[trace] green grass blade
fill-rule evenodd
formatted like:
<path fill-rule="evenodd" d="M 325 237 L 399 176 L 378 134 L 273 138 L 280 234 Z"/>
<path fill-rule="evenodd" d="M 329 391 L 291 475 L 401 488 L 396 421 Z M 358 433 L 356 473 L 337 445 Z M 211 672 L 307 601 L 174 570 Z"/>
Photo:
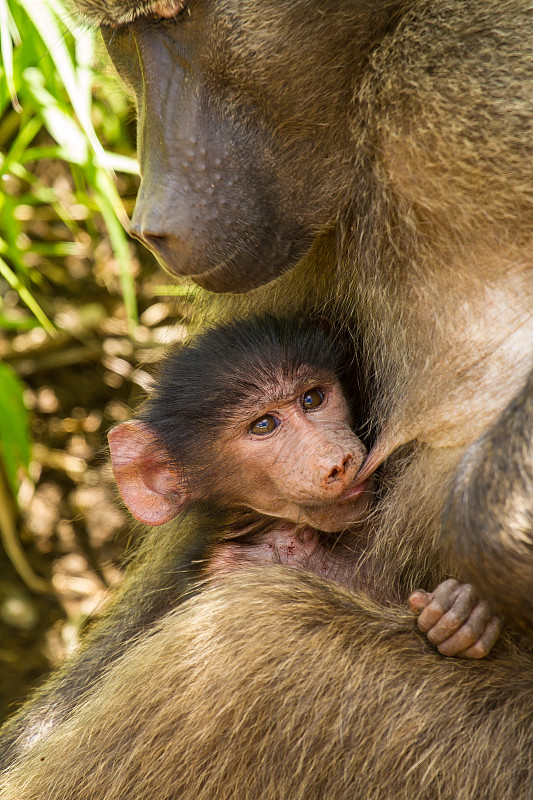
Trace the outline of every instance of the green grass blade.
<path fill-rule="evenodd" d="M 0 159 L 0 175 L 7 173 L 9 171 L 14 171 L 14 167 L 18 165 L 23 153 L 28 145 L 34 138 L 42 127 L 41 121 L 35 117 L 33 117 L 22 123 L 18 134 L 5 158 Z"/>
<path fill-rule="evenodd" d="M 68 161 L 79 164 L 86 163 L 88 155 L 87 140 L 77 123 L 67 112 L 61 109 L 56 99 L 44 86 L 44 75 L 36 68 L 29 68 L 24 71 L 24 79 L 29 90 L 39 108 L 47 129 L 56 142 L 62 146 L 68 155 Z"/>
<path fill-rule="evenodd" d="M 13 49 L 13 40 L 19 46 L 21 42 L 20 35 L 7 4 L 7 0 L 0 0 L 0 51 L 5 77 L 12 103 L 14 109 L 18 112 L 22 111 L 17 95 L 14 78 Z"/>
<path fill-rule="evenodd" d="M 170 284 L 168 285 L 156 285 L 151 288 L 151 292 L 152 296 L 184 296 L 189 295 L 191 296 L 201 291 L 198 286 L 191 284 L 180 285 L 178 284 Z"/>
<path fill-rule="evenodd" d="M 21 468 L 27 469 L 30 461 L 31 448 L 28 419 L 28 415 L 23 398 L 24 387 L 12 369 L 4 363 L 0 363 L 0 455 L 10 487 L 15 497 L 17 493 L 19 481 L 19 472 Z"/>
<path fill-rule="evenodd" d="M 56 331 L 55 327 L 48 318 L 32 295 L 4 260 L 0 258 L 0 274 L 19 295 L 22 300 L 38 320 L 49 335 L 55 335 Z"/>
<path fill-rule="evenodd" d="M 134 281 L 131 268 L 131 260 L 128 240 L 126 234 L 117 217 L 117 203 L 124 217 L 125 215 L 120 198 L 114 185 L 105 171 L 101 168 L 97 170 L 96 182 L 98 189 L 96 199 L 109 232 L 111 242 L 119 263 L 121 287 L 131 334 L 138 322 L 137 302 Z"/>
<path fill-rule="evenodd" d="M 87 102 L 86 93 L 80 85 L 75 64 L 65 41 L 62 28 L 60 24 L 68 15 L 65 9 L 60 19 L 57 15 L 57 5 L 54 9 L 46 0 L 18 0 L 33 22 L 45 44 L 59 74 L 81 126 L 95 153 L 99 156 L 103 156 L 103 149 L 96 135 L 90 116 L 90 98 Z M 76 31 L 77 50 L 83 46 L 92 52 L 92 33 L 79 27 Z"/>

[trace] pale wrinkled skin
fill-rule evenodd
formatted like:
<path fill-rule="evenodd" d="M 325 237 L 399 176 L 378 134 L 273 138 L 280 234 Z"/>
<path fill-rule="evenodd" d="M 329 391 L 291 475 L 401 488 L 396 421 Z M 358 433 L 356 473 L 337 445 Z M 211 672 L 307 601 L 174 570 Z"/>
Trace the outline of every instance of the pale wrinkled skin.
<path fill-rule="evenodd" d="M 201 486 L 204 500 L 215 490 L 217 499 L 299 524 L 311 525 L 325 531 L 339 531 L 363 518 L 369 507 L 367 485 L 351 489 L 366 454 L 366 448 L 352 430 L 349 410 L 338 381 L 320 383 L 325 401 L 317 408 L 306 412 L 301 405 L 302 387 L 285 386 L 283 398 L 265 398 L 264 403 L 248 410 L 240 425 L 232 425 L 231 430 L 214 430 L 212 440 L 204 444 L 206 464 L 215 458 L 224 465 L 227 486 L 222 475 L 217 486 Z M 135 421 L 116 426 L 109 435 L 114 474 L 125 502 L 136 518 L 148 524 L 161 524 L 175 517 L 186 503 L 199 498 L 193 497 L 180 476 L 174 460 L 162 451 L 145 425 Z M 248 428 L 254 420 L 268 414 L 276 417 L 280 423 L 270 435 L 256 437 Z M 188 465 L 182 465 L 186 475 Z"/>
<path fill-rule="evenodd" d="M 324 392 L 324 403 L 314 410 L 304 412 L 298 395 L 281 403 L 269 403 L 254 416 L 273 415 L 281 423 L 271 434 L 259 437 L 249 433 L 246 426 L 226 442 L 224 450 L 230 464 L 242 466 L 236 485 L 235 500 L 261 513 L 302 524 L 311 525 L 324 531 L 338 531 L 360 519 L 367 508 L 367 494 L 364 490 L 347 496 L 366 455 L 366 449 L 358 437 L 353 434 L 348 406 L 338 383 L 321 386 Z"/>

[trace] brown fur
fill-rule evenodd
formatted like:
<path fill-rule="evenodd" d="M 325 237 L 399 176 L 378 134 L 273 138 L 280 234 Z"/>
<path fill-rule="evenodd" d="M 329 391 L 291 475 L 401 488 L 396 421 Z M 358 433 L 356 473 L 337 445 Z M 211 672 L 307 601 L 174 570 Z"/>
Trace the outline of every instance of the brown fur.
<path fill-rule="evenodd" d="M 401 600 L 418 584 L 430 588 L 450 571 L 448 557 L 439 551 L 440 516 L 460 460 L 473 490 L 452 495 L 451 544 L 467 520 L 476 541 L 485 519 L 468 518 L 469 509 L 487 504 L 504 547 L 487 553 L 480 582 L 485 588 L 498 567 L 510 583 L 521 568 L 514 556 L 529 496 L 513 483 L 505 496 L 484 493 L 490 477 L 479 467 L 477 439 L 491 435 L 483 458 L 500 453 L 496 479 L 530 459 L 531 440 L 498 419 L 508 406 L 511 422 L 520 416 L 511 402 L 525 384 L 533 363 L 532 271 L 533 183 L 533 16 L 527 0 L 423 0 L 408 2 L 325 2 L 321 0 L 208 0 L 191 6 L 190 25 L 172 36 L 196 32 L 187 55 L 199 69 L 190 71 L 182 105 L 160 102 L 172 64 L 169 48 L 160 47 L 156 70 L 151 49 L 171 28 L 142 19 L 107 39 L 110 49 L 124 47 L 129 59 L 141 52 L 149 79 L 140 99 L 142 187 L 134 221 L 135 233 L 157 249 L 165 236 L 189 246 L 185 267 L 173 251 L 173 271 L 194 273 L 201 284 L 216 290 L 251 288 L 290 267 L 293 261 L 278 244 L 297 230 L 297 256 L 311 239 L 313 243 L 293 272 L 243 298 L 220 300 L 212 313 L 234 315 L 240 308 L 298 310 L 323 316 L 358 341 L 370 385 L 375 464 L 387 457 L 388 490 L 376 514 L 376 545 L 366 557 L 381 599 L 391 585 Z M 533 748 L 531 737 L 531 658 L 505 646 L 486 662 L 455 664 L 431 653 L 401 612 L 346 594 L 317 579 L 255 573 L 248 584 L 241 575 L 187 607 L 152 637 L 142 638 L 66 723 L 23 760 L 14 776 L 10 798 L 121 797 L 412 798 L 531 798 Z M 202 116 L 188 111 L 205 92 L 219 115 L 210 128 L 231 141 L 225 174 L 215 179 L 209 132 L 193 127 Z M 81 0 L 78 5 L 100 23 L 128 20 L 142 5 Z M 270 237 L 255 240 L 264 204 Z M 190 158 L 179 151 L 185 140 L 199 144 Z M 509 605 L 518 614 L 524 596 Z M 247 274 L 259 260 L 259 277 Z M 462 562 L 452 545 L 449 558 Z M 231 174 L 233 192 L 223 192 Z"/>
<path fill-rule="evenodd" d="M 509 442 L 496 421 L 525 383 L 533 364 L 533 246 L 531 235 L 533 220 L 533 124 L 528 99 L 533 83 L 533 24 L 528 4 L 521 0 L 498 3 L 430 0 L 404 5 L 404 14 L 389 11 L 395 27 L 373 51 L 355 82 L 354 101 L 344 119 L 352 135 L 348 165 L 339 120 L 328 119 L 323 141 L 344 194 L 333 234 L 324 233 L 293 272 L 239 300 L 218 300 L 213 313 L 235 313 L 240 306 L 285 308 L 292 305 L 325 316 L 355 336 L 371 388 L 369 408 L 378 459 L 395 452 L 388 464 L 390 491 L 378 512 L 376 545 L 389 578 L 398 574 L 409 576 L 402 594 L 425 577 L 420 552 L 438 579 L 451 567 L 438 548 L 441 512 L 460 459 L 470 460 L 469 447 L 494 424 L 493 447 L 506 447 L 507 463 L 516 455 L 517 471 L 531 456 L 519 439 Z M 238 46 L 257 53 L 248 81 L 267 81 L 278 62 L 268 46 L 280 32 L 284 17 L 258 13 L 253 2 L 241 13 L 246 34 Z M 491 570 L 502 569 L 507 578 L 516 573 L 513 539 L 521 536 L 514 519 L 524 508 L 524 492 L 512 495 L 508 484 L 507 501 L 493 494 L 491 513 L 505 532 L 507 545 L 487 558 L 483 574 L 474 576 L 480 590 L 484 592 Z M 324 75 L 306 48 L 286 79 L 294 106 L 304 102 L 309 120 L 315 98 L 300 74 Z M 458 495 L 451 539 L 466 523 L 468 511 Z M 334 34 L 343 14 L 354 13 L 351 4 L 343 4 L 338 19 L 322 21 Z M 280 106 L 285 98 L 274 79 L 272 92 Z M 486 498 L 481 476 L 477 496 L 481 505 Z M 512 609 L 520 618 L 520 601 L 517 597 Z M 481 528 L 474 520 L 473 537 Z M 304 85 L 301 98 L 294 88 Z"/>
<path fill-rule="evenodd" d="M 531 557 L 533 542 L 533 467 L 531 431 L 531 420 L 533 416 L 533 378 L 530 379 L 522 391 L 493 427 L 471 448 L 460 467 L 445 510 L 443 540 L 449 551 L 449 557 L 458 564 L 461 574 L 479 586 L 483 584 L 485 575 L 490 574 L 487 593 L 492 606 L 532 635 L 533 631 L 533 599 L 531 593 L 533 582 L 533 565 Z"/>
<path fill-rule="evenodd" d="M 297 800 L 413 800 L 525 800 L 531 798 L 533 669 L 530 659 L 511 650 L 476 663 L 437 659 L 422 639 L 414 635 L 412 617 L 398 609 L 385 611 L 367 598 L 347 592 L 313 576 L 273 566 L 270 572 L 257 569 L 231 576 L 223 585 L 209 590 L 163 620 L 153 636 L 144 638 L 109 672 L 100 687 L 74 715 L 15 769 L 2 788 L 2 800 L 104 800 L 162 798 Z"/>

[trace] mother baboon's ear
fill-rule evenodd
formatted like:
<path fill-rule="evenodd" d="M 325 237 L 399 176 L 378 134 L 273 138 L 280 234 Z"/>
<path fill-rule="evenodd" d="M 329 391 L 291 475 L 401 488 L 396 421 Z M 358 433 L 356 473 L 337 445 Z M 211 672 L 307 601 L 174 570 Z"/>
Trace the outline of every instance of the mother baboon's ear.
<path fill-rule="evenodd" d="M 191 498 L 183 474 L 179 471 L 157 439 L 149 425 L 133 420 L 120 424 L 109 431 L 108 438 L 111 454 L 112 468 L 121 495 L 126 505 L 134 517 L 140 521 L 153 526 L 160 525 L 173 519 L 185 506 Z"/>

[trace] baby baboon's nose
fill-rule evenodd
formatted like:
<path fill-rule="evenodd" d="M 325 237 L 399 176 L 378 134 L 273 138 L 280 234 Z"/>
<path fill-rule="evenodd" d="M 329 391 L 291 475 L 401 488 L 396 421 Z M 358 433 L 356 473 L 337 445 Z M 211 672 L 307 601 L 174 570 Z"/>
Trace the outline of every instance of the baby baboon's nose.
<path fill-rule="evenodd" d="M 326 477 L 326 486 L 341 479 L 345 476 L 353 460 L 353 454 L 346 454 L 337 460 L 337 461 L 330 469 Z"/>

